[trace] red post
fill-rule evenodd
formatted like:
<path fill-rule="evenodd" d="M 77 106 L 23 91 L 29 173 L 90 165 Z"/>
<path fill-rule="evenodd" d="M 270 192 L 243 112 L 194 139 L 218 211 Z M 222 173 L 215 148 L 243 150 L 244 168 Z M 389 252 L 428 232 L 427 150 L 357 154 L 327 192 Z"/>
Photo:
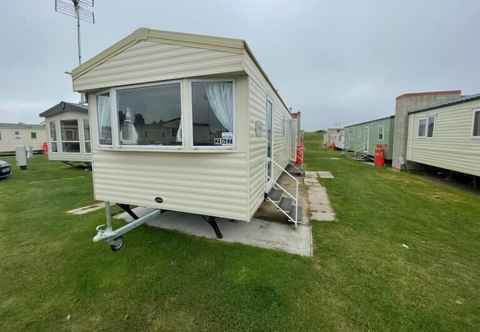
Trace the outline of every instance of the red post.
<path fill-rule="evenodd" d="M 43 143 L 42 148 L 43 153 L 44 155 L 48 155 L 48 145 L 47 143 Z"/>

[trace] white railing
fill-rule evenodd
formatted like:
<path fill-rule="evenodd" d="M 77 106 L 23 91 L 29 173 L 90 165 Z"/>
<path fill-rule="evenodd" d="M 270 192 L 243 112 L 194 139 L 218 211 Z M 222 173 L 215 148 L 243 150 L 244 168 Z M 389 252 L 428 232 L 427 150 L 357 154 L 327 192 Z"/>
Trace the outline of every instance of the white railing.
<path fill-rule="evenodd" d="M 274 182 L 273 185 L 277 187 L 283 191 L 286 195 L 293 199 L 295 206 L 295 212 L 294 217 L 291 216 L 284 210 L 272 199 L 268 198 L 288 219 L 294 223 L 296 228 L 298 221 L 298 213 L 299 191 L 299 182 L 297 178 L 296 178 L 284 168 L 272 159 L 267 157 L 267 169 L 268 171 L 268 162 L 270 162 L 272 166 L 271 173 L 274 174 L 274 170 L 273 166 L 280 168 L 281 172 L 286 174 L 294 181 L 295 185 L 295 196 L 277 182 Z M 267 179 L 269 184 L 271 179 L 269 176 L 267 171 Z"/>

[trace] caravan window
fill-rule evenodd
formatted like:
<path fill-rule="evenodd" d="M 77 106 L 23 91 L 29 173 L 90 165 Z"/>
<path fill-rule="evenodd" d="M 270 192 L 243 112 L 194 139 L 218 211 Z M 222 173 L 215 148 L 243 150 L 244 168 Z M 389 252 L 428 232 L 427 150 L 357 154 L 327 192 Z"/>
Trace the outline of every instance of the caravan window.
<path fill-rule="evenodd" d="M 117 108 L 119 136 L 119 141 L 121 145 L 160 145 L 164 146 L 177 145 L 182 145 L 181 116 L 181 91 L 179 82 L 143 86 L 139 87 L 118 89 L 116 93 L 117 97 Z"/>
<path fill-rule="evenodd" d="M 90 136 L 89 121 L 86 119 L 83 120 L 84 138 L 84 149 L 86 153 L 91 153 L 91 141 Z"/>
<path fill-rule="evenodd" d="M 474 110 L 473 117 L 473 133 L 472 133 L 474 137 L 480 137 L 480 109 L 476 110 Z"/>
<path fill-rule="evenodd" d="M 378 127 L 378 138 L 379 140 L 383 140 L 384 136 L 384 128 L 385 127 L 382 126 Z"/>
<path fill-rule="evenodd" d="M 430 116 L 429 115 L 428 120 L 427 137 L 433 137 L 433 133 L 435 124 L 435 116 Z"/>
<path fill-rule="evenodd" d="M 98 94 L 96 99 L 97 105 L 97 113 L 98 135 L 98 143 L 102 145 L 111 145 L 112 143 L 111 113 L 111 107 L 110 94 L 108 93 Z"/>
<path fill-rule="evenodd" d="M 55 122 L 49 122 L 50 141 L 50 152 L 58 152 L 57 143 L 57 138 L 56 131 Z"/>
<path fill-rule="evenodd" d="M 232 146 L 234 139 L 234 104 L 233 81 L 193 81 L 191 85 L 193 130 L 193 146 Z"/>
<path fill-rule="evenodd" d="M 426 133 L 427 119 L 420 119 L 418 123 L 418 137 L 425 137 L 426 135 Z"/>
<path fill-rule="evenodd" d="M 79 131 L 78 124 L 78 120 L 61 120 L 60 123 L 61 132 L 62 148 L 63 152 L 67 152 L 76 153 L 80 152 Z"/>

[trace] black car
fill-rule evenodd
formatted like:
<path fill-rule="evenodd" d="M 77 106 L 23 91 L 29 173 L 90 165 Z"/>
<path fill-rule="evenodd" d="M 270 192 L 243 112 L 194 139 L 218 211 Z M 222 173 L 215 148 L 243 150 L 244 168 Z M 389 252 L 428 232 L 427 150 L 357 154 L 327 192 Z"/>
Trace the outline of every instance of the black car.
<path fill-rule="evenodd" d="M 9 163 L 5 161 L 1 160 L 0 161 L 0 179 L 3 179 L 9 177 L 11 173 L 11 167 Z"/>

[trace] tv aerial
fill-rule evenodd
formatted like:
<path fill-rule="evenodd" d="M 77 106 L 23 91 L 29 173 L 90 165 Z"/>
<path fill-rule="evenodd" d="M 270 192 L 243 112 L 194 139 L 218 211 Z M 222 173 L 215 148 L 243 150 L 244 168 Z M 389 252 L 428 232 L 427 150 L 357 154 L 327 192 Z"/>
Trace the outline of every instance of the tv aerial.
<path fill-rule="evenodd" d="M 78 56 L 79 66 L 82 62 L 81 51 L 81 42 L 80 21 L 87 22 L 93 24 L 95 23 L 94 6 L 94 0 L 55 0 L 55 11 L 75 18 L 77 25 L 77 42 Z"/>

